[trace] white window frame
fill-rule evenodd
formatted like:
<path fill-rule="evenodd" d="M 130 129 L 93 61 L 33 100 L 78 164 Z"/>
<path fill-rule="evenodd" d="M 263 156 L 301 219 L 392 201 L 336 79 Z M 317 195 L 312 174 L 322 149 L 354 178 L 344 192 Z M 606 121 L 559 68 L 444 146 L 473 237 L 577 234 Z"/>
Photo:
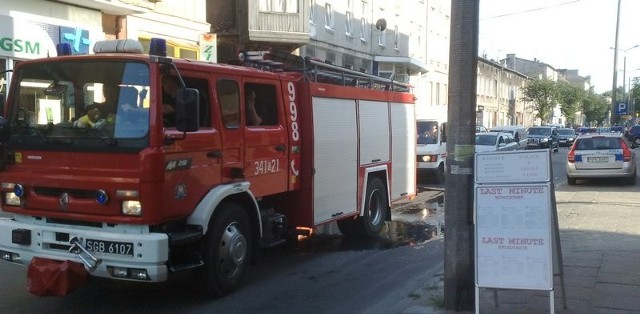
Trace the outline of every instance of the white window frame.
<path fill-rule="evenodd" d="M 395 24 L 394 29 L 394 48 L 397 52 L 399 49 L 399 28 L 398 24 Z"/>
<path fill-rule="evenodd" d="M 361 2 L 360 23 L 360 38 L 361 42 L 365 43 L 368 42 L 368 38 L 369 34 L 368 31 L 370 31 L 368 25 L 368 3 L 366 0 L 362 0 Z"/>
<path fill-rule="evenodd" d="M 335 26 L 334 14 L 331 3 L 325 3 L 325 28 L 333 31 Z"/>
<path fill-rule="evenodd" d="M 347 11 L 345 15 L 346 19 L 345 24 L 345 35 L 348 37 L 353 37 L 352 24 L 352 20 L 353 14 L 351 11 Z"/>
<path fill-rule="evenodd" d="M 259 11 L 263 12 L 284 13 L 298 13 L 298 0 L 259 0 Z"/>
<path fill-rule="evenodd" d="M 315 19 L 316 12 L 315 6 L 316 8 L 316 0 L 310 0 L 309 15 L 309 20 L 310 24 L 314 25 L 316 24 Z"/>

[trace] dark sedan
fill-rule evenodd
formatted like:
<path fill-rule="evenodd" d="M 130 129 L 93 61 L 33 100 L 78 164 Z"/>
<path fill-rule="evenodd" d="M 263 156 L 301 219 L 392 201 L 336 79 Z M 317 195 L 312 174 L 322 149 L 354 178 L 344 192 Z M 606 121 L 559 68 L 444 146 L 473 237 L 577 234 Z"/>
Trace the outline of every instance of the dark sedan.
<path fill-rule="evenodd" d="M 577 136 L 577 135 L 574 129 L 568 128 L 559 128 L 558 130 L 559 146 L 568 146 L 566 147 L 573 145 L 574 142 Z"/>

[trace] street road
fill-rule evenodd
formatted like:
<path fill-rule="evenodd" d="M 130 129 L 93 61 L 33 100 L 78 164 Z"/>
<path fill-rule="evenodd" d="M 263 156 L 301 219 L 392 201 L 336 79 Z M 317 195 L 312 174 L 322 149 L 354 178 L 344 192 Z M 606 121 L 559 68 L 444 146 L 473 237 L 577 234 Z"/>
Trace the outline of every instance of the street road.
<path fill-rule="evenodd" d="M 395 232 L 388 232 L 385 238 L 369 240 L 351 240 L 341 236 L 330 226 L 325 233 L 302 243 L 295 249 L 282 248 L 266 251 L 257 265 L 250 268 L 244 284 L 239 291 L 227 297 L 215 299 L 201 297 L 191 283 L 193 277 L 187 274 L 172 278 L 169 282 L 158 284 L 144 284 L 94 279 L 78 290 L 63 298 L 34 296 L 27 291 L 26 268 L 0 261 L 0 312 L 5 313 L 175 313 L 330 313 L 392 313 L 411 303 L 411 292 L 423 287 L 437 272 L 441 272 L 443 259 L 443 242 L 441 236 L 426 241 L 430 234 L 440 233 L 418 221 L 425 217 L 426 209 L 415 212 L 415 224 L 396 221 L 387 226 Z M 561 148 L 559 152 L 552 155 L 554 182 L 557 186 L 566 182 L 564 167 L 568 148 Z M 429 194 L 445 186 L 420 182 L 419 190 Z M 436 205 L 435 211 L 443 211 Z"/>

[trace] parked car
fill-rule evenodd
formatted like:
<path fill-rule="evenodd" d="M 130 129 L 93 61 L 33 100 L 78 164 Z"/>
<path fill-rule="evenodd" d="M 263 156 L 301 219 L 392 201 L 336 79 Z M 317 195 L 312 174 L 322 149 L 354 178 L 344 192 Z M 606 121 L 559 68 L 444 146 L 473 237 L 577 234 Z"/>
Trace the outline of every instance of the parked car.
<path fill-rule="evenodd" d="M 626 132 L 625 136 L 628 141 L 634 146 L 632 147 L 636 147 L 640 146 L 640 125 L 635 125 L 631 127 L 630 127 L 628 131 Z"/>
<path fill-rule="evenodd" d="M 577 133 L 580 134 L 593 133 L 597 133 L 597 128 L 593 127 L 580 127 L 577 129 Z"/>
<path fill-rule="evenodd" d="M 559 146 L 571 146 L 574 142 L 577 136 L 577 135 L 574 129 L 568 128 L 561 128 L 556 131 L 558 131 L 559 141 Z"/>
<path fill-rule="evenodd" d="M 568 153 L 566 168 L 568 184 L 575 185 L 578 179 L 597 178 L 625 178 L 628 184 L 634 185 L 636 182 L 637 171 L 636 170 L 636 153 L 632 150 L 631 145 L 621 133 L 604 133 L 600 134 L 586 134 L 578 137 Z"/>
<path fill-rule="evenodd" d="M 616 126 L 612 126 L 609 128 L 610 132 L 626 133 L 626 127 L 624 126 L 614 125 Z"/>
<path fill-rule="evenodd" d="M 507 125 L 503 126 L 497 126 L 493 127 L 490 131 L 495 132 L 502 132 L 509 133 L 513 136 L 515 141 L 517 142 L 519 146 L 521 146 L 525 147 L 526 145 L 526 141 L 527 135 L 526 137 L 527 130 L 524 126 L 512 125 Z"/>
<path fill-rule="evenodd" d="M 488 132 L 489 131 L 486 127 L 481 125 L 477 125 L 476 128 L 476 133 L 484 132 Z"/>
<path fill-rule="evenodd" d="M 500 132 L 480 132 L 475 135 L 475 152 L 497 151 L 501 151 L 514 150 L 518 148 L 518 144 L 510 133 Z"/>
<path fill-rule="evenodd" d="M 534 149 L 547 148 L 551 149 L 555 152 L 559 151 L 558 150 L 559 144 L 559 139 L 558 135 L 557 128 L 552 126 L 536 126 L 530 127 L 527 131 L 527 149 Z"/>

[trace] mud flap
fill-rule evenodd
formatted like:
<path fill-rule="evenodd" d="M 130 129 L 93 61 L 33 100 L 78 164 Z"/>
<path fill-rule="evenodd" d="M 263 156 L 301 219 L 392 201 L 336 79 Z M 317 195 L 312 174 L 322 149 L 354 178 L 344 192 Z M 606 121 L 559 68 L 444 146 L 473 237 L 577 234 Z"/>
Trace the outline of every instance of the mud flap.
<path fill-rule="evenodd" d="M 87 281 L 88 273 L 82 264 L 70 261 L 60 261 L 34 257 L 28 267 L 27 277 L 28 279 L 28 291 L 33 294 L 39 296 L 66 296 Z"/>

